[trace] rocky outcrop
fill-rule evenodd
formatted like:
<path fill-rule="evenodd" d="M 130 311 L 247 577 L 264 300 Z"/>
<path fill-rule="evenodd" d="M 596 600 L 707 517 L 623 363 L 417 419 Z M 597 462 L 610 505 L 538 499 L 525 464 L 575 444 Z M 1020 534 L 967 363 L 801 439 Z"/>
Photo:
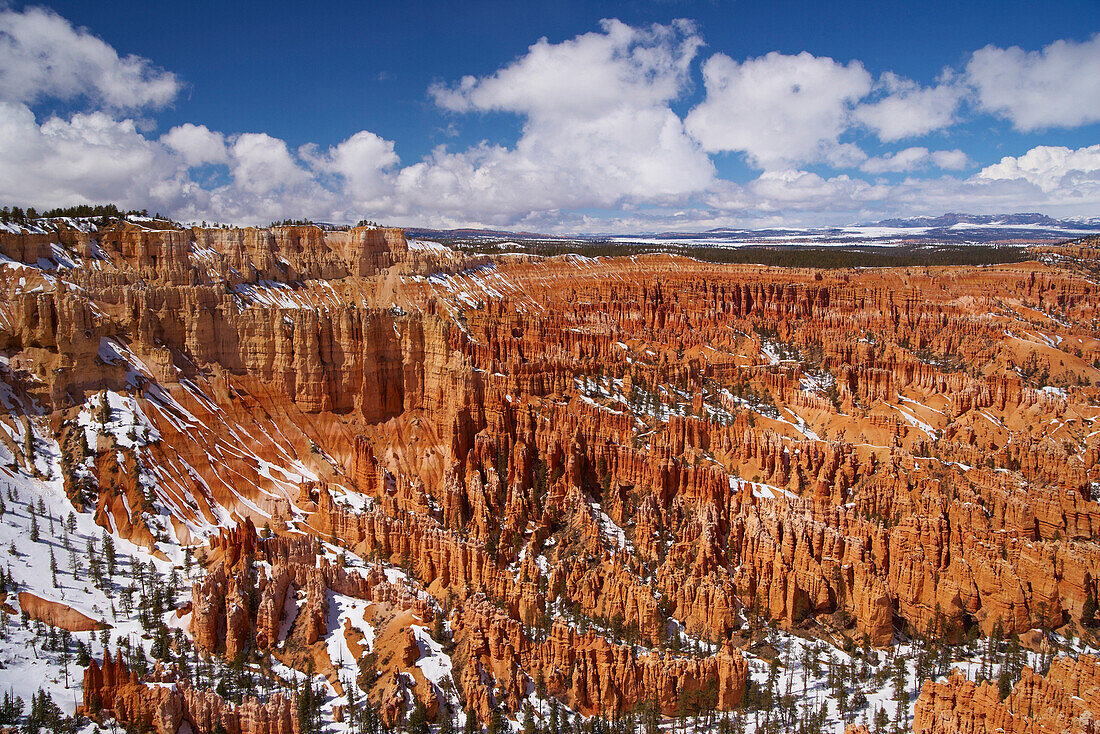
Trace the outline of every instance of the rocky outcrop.
<path fill-rule="evenodd" d="M 728 710 L 741 706 L 747 668 L 739 652 L 725 650 L 706 658 L 688 658 L 651 652 L 638 655 L 633 646 L 614 643 L 592 631 L 580 632 L 560 621 L 554 624 L 545 639 L 532 640 L 521 625 L 484 599 L 474 599 L 455 611 L 452 621 L 458 646 L 457 659 L 465 668 L 460 683 L 466 700 L 482 720 L 486 720 L 495 705 L 502 704 L 515 711 L 536 679 L 543 681 L 549 693 L 581 713 L 606 715 L 639 709 L 643 704 L 655 704 L 666 714 L 676 714 L 685 701 L 703 700 L 701 705 L 708 710 Z"/>
<path fill-rule="evenodd" d="M 32 619 L 63 629 L 73 632 L 84 632 L 111 627 L 107 623 L 93 619 L 63 603 L 44 599 L 29 592 L 19 592 L 18 597 L 20 609 Z"/>
<path fill-rule="evenodd" d="M 192 587 L 191 633 L 199 649 L 231 657 L 279 649 L 289 621 L 291 646 L 313 650 L 328 634 L 330 593 L 392 606 L 427 624 L 440 609 L 454 609 L 463 664 L 458 683 L 480 712 L 520 705 L 525 682 L 541 676 L 556 696 L 587 712 L 614 713 L 652 698 L 671 711 L 681 690 L 733 706 L 744 666 L 725 648 L 746 615 L 879 646 L 897 634 L 1010 634 L 1080 620 L 1100 578 L 1100 507 L 1091 497 L 1100 475 L 1100 390 L 1099 287 L 1068 265 L 1023 263 L 982 267 L 812 270 L 712 264 L 662 255 L 599 259 L 472 256 L 406 241 L 400 230 L 295 228 L 213 229 L 122 223 L 87 232 L 0 236 L 0 252 L 26 267 L 0 269 L 0 337 L 7 381 L 43 408 L 61 440 L 66 491 L 103 526 L 151 549 L 168 537 L 205 548 L 206 572 Z M 127 395 L 156 431 L 139 441 L 103 426 L 88 443 L 87 400 L 105 390 Z M 371 693 L 398 721 L 410 694 L 430 704 L 426 682 L 393 665 Z M 705 659 L 668 655 L 670 628 L 724 650 Z M 352 571 L 333 560 L 333 547 L 368 560 Z M 383 564 L 401 567 L 419 593 L 387 579 Z M 414 667 L 412 642 L 403 636 L 392 657 Z M 604 631 L 581 634 L 566 618 Z"/>
<path fill-rule="evenodd" d="M 916 705 L 913 731 L 917 734 L 979 734 L 1010 731 L 1014 734 L 1038 734 L 1042 732 L 1068 732 L 1084 734 L 1095 732 L 1095 722 L 1100 710 L 1100 659 L 1085 654 L 1078 659 L 1064 658 L 1056 659 L 1045 677 L 1026 667 L 1020 679 L 1006 699 L 1001 701 L 997 685 L 990 683 L 973 683 L 957 670 L 943 682 L 925 681 Z"/>
<path fill-rule="evenodd" d="M 250 697 L 238 705 L 229 704 L 213 691 L 194 689 L 184 681 L 176 681 L 172 675 L 148 683 L 130 671 L 121 659 L 112 659 L 108 653 L 100 666 L 94 659 L 85 670 L 83 684 L 83 711 L 94 718 L 108 713 L 119 722 L 163 734 L 176 734 L 185 723 L 195 731 L 215 731 L 219 726 L 231 734 L 301 734 L 296 710 L 297 699 L 292 693 L 288 698 L 276 692 L 263 702 Z"/>
<path fill-rule="evenodd" d="M 294 603 L 293 624 L 289 633 L 298 645 L 310 647 L 328 634 L 328 590 L 355 598 L 388 603 L 413 612 L 428 624 L 435 618 L 432 606 L 402 586 L 390 582 L 381 568 L 375 566 L 366 574 L 346 569 L 323 558 L 316 558 L 316 540 L 309 536 L 273 536 L 260 539 L 251 521 L 247 522 L 222 532 L 210 540 L 211 559 L 209 571 L 193 585 L 190 627 L 196 646 L 205 651 L 223 653 L 229 661 L 245 650 L 268 650 L 280 643 L 279 632 L 286 617 L 288 596 L 300 595 L 302 599 Z M 266 562 L 262 569 L 252 564 L 259 560 Z M 254 595 L 258 600 L 254 611 L 250 601 Z"/>

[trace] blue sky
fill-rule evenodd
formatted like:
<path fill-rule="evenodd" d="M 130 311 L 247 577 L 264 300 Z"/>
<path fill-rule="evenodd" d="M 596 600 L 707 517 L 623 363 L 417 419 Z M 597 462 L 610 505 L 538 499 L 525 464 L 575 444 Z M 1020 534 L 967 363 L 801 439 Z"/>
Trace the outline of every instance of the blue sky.
<path fill-rule="evenodd" d="M 1100 2 L 1021 3 L 637 2 L 323 4 L 58 2 L 47 5 L 0 4 L 0 200 L 42 206 L 98 199 L 159 210 L 184 219 L 261 223 L 286 217 L 347 221 L 367 218 L 405 225 L 502 227 L 565 232 L 632 232 L 736 226 L 839 224 L 947 211 L 1042 211 L 1059 217 L 1100 215 Z"/>

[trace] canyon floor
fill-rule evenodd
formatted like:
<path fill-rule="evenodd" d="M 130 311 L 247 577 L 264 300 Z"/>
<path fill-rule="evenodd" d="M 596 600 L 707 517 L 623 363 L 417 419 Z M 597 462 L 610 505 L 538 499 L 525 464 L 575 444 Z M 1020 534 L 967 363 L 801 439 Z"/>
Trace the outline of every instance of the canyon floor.
<path fill-rule="evenodd" d="M 1100 706 L 1097 594 L 1100 565 L 1100 241 L 1020 248 L 1019 263 L 816 268 L 709 262 L 662 253 L 594 257 L 472 253 L 384 228 L 199 228 L 132 216 L 3 224 L 0 242 L 0 725 L 43 731 L 268 734 L 381 731 L 602 734 L 613 732 L 1093 732 Z"/>

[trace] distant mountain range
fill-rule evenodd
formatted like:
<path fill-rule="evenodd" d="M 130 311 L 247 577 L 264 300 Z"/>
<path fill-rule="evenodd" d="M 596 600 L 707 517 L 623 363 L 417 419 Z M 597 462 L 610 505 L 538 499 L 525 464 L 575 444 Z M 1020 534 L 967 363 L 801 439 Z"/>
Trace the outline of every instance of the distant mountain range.
<path fill-rule="evenodd" d="M 701 232 L 669 232 L 629 235 L 590 235 L 568 236 L 474 228 L 447 230 L 415 228 L 406 229 L 411 238 L 442 239 L 472 242 L 510 240 L 519 243 L 538 241 L 586 242 L 599 241 L 660 245 L 707 245 L 717 247 L 826 245 L 847 246 L 861 245 L 984 244 L 1016 244 L 1056 242 L 1100 233 L 1100 218 L 1055 219 L 1039 213 L 980 215 L 961 213 L 947 213 L 935 217 L 927 216 L 889 219 L 843 227 L 751 229 L 747 228 L 716 228 Z"/>
<path fill-rule="evenodd" d="M 1100 217 L 1085 219 L 1055 219 L 1039 213 L 1028 213 L 985 215 L 977 215 L 961 213 L 947 213 L 937 217 L 920 217 L 885 219 L 866 226 L 875 226 L 905 228 L 921 227 L 932 228 L 951 227 L 957 225 L 980 225 L 984 226 L 995 225 L 1015 227 L 1020 226 L 1035 226 L 1062 229 L 1083 229 L 1100 230 Z"/>

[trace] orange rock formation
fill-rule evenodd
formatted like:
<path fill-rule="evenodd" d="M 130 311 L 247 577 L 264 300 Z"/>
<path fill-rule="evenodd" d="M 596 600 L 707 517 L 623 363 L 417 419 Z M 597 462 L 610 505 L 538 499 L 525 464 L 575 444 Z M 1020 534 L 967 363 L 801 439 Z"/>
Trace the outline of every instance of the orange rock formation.
<path fill-rule="evenodd" d="M 678 690 L 712 691 L 719 707 L 735 706 L 744 685 L 744 662 L 725 646 L 746 609 L 790 628 L 814 618 L 830 633 L 887 645 L 896 630 L 960 637 L 969 630 L 1017 632 L 1079 620 L 1100 576 L 1100 507 L 1092 498 L 1100 467 L 1100 340 L 1096 330 L 1100 288 L 1077 267 L 1058 263 L 822 271 L 710 264 L 666 255 L 595 259 L 473 256 L 407 242 L 400 229 L 152 229 L 121 223 L 93 233 L 0 236 L 0 252 L 20 264 L 51 260 L 55 243 L 89 267 L 0 269 L 0 344 L 9 358 L 4 378 L 49 411 L 61 441 L 68 495 L 102 524 L 147 547 L 166 537 L 208 549 L 208 573 L 194 588 L 190 631 L 200 649 L 227 655 L 276 647 L 289 594 L 299 609 L 290 634 L 301 648 L 315 647 L 328 633 L 328 592 L 408 610 L 425 625 L 444 610 L 455 632 L 456 681 L 473 710 L 520 706 L 525 682 L 541 676 L 551 693 L 583 712 L 615 713 L 652 699 L 668 711 Z M 76 415 L 104 390 L 133 399 L 152 429 L 132 438 L 108 425 L 89 446 Z M 320 557 L 318 540 L 403 568 L 434 600 Z M 722 647 L 718 655 L 688 660 L 665 652 L 670 628 Z M 403 676 L 385 676 L 371 695 L 396 710 L 406 702 Z M 601 633 L 567 627 L 562 613 Z"/>

